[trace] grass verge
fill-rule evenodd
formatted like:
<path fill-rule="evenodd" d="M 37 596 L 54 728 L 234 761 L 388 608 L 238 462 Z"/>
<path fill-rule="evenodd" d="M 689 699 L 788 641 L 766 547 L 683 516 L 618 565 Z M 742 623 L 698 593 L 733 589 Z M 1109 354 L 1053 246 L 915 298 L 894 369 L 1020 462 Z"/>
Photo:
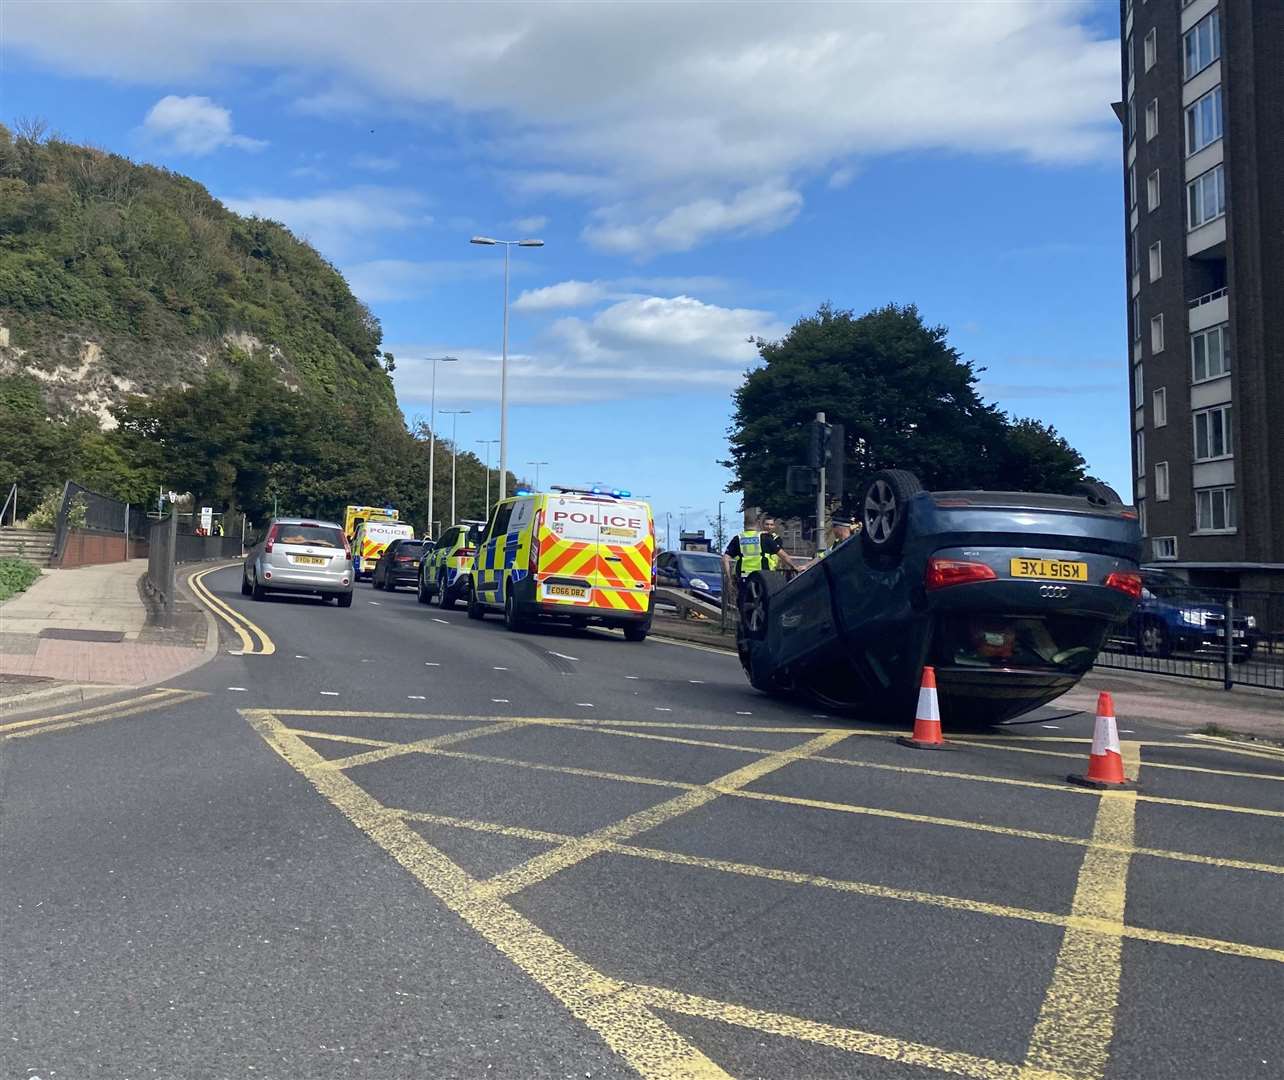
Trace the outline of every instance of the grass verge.
<path fill-rule="evenodd" d="M 33 564 L 19 559 L 0 559 L 0 602 L 4 602 L 13 596 L 25 590 L 40 577 L 40 569 Z"/>

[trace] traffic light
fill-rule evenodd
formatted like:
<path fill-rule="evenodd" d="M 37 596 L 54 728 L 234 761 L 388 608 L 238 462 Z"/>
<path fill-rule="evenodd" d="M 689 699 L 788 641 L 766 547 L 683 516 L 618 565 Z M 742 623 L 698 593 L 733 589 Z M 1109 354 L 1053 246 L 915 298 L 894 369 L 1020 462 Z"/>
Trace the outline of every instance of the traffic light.
<path fill-rule="evenodd" d="M 787 466 L 786 489 L 789 496 L 812 496 L 816 494 L 819 485 L 818 476 L 818 470 L 809 466 Z"/>
<path fill-rule="evenodd" d="M 842 424 L 827 425 L 829 429 L 826 463 L 826 485 L 828 497 L 840 498 L 844 495 L 845 473 L 845 430 Z"/>
<path fill-rule="evenodd" d="M 808 464 L 811 468 L 817 469 L 825 467 L 829 463 L 831 425 L 818 421 L 812 421 L 809 425 L 809 441 Z"/>

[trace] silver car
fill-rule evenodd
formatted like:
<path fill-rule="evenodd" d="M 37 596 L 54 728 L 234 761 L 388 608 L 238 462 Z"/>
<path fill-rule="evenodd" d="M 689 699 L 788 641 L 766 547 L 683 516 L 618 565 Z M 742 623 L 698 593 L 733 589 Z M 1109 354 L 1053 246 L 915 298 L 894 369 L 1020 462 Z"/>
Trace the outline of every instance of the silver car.
<path fill-rule="evenodd" d="M 340 607 L 351 607 L 353 573 L 350 550 L 341 526 L 334 523 L 291 518 L 273 520 L 259 541 L 245 557 L 241 593 L 260 601 L 269 592 L 319 595 L 324 602 L 333 597 Z"/>

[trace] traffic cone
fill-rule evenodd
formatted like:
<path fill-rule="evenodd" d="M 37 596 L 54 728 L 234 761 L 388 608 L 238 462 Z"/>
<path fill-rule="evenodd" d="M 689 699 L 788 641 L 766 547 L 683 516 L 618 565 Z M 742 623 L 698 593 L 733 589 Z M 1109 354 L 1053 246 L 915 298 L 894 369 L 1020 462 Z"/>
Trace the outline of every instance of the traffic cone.
<path fill-rule="evenodd" d="M 930 666 L 924 666 L 912 736 L 899 736 L 896 741 L 903 745 L 919 749 L 948 750 L 955 748 L 943 739 L 941 731 L 940 713 L 934 668 Z"/>
<path fill-rule="evenodd" d="M 1088 770 L 1086 774 L 1071 774 L 1066 778 L 1072 783 L 1097 789 L 1122 789 L 1135 787 L 1135 782 L 1128 780 L 1124 773 L 1113 703 L 1110 693 L 1102 690 L 1099 696 Z"/>

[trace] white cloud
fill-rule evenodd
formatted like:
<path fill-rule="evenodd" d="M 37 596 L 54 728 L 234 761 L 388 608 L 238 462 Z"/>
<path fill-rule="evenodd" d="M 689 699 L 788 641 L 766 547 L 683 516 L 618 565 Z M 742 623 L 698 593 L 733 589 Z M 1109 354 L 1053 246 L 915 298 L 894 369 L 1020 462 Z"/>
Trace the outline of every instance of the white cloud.
<path fill-rule="evenodd" d="M 495 277 L 502 273 L 502 266 L 494 260 L 443 260 L 419 261 L 400 259 L 376 259 L 344 265 L 343 272 L 354 294 L 369 304 L 414 299 L 429 293 L 435 285 L 449 281 Z"/>
<path fill-rule="evenodd" d="M 379 117 L 389 112 L 484 125 L 483 145 L 519 195 L 555 194 L 644 208 L 593 221 L 590 234 L 610 250 L 630 251 L 658 243 L 671 251 L 724 233 L 778 226 L 796 212 L 796 190 L 809 179 L 845 178 L 834 166 L 884 154 L 924 150 L 1007 155 L 1039 162 L 1108 161 L 1117 147 L 1117 124 L 1104 106 L 1120 92 L 1118 39 L 1092 6 L 1071 0 L 857 4 L 669 3 L 657 19 L 654 6 L 639 4 L 501 3 L 462 5 L 291 3 L 230 5 L 169 0 L 54 4 L 10 0 L 6 5 L 6 48 L 76 75 L 153 84 L 218 77 L 230 64 L 271 70 L 298 110 Z M 738 224 L 737 202 L 769 190 L 779 203 Z"/>
<path fill-rule="evenodd" d="M 749 337 L 779 338 L 787 329 L 767 311 L 718 307 L 686 296 L 668 297 L 649 296 L 624 299 L 587 318 L 567 317 L 556 321 L 547 335 L 531 348 L 509 356 L 509 395 L 516 404 L 545 404 L 609 400 L 678 393 L 725 393 L 759 356 Z M 429 395 L 430 366 L 414 357 L 454 354 L 461 359 L 437 385 L 438 402 L 490 402 L 496 397 L 499 368 L 498 354 L 437 343 L 430 345 L 397 343 L 387 346 L 398 358 L 395 380 L 402 403 L 425 403 Z"/>
<path fill-rule="evenodd" d="M 707 197 L 678 206 L 664 214 L 631 221 L 628 209 L 618 206 L 599 211 L 593 223 L 585 227 L 581 235 L 590 245 L 607 252 L 636 255 L 689 250 L 720 233 L 740 235 L 775 231 L 789 224 L 801 209 L 803 198 L 797 191 L 774 184 L 742 190 L 729 200 Z"/>
<path fill-rule="evenodd" d="M 607 296 L 607 289 L 602 283 L 569 280 L 548 286 L 524 291 L 513 303 L 514 310 L 533 311 L 542 311 L 582 307 L 595 303 Z"/>
<path fill-rule="evenodd" d="M 176 153 L 202 156 L 224 147 L 254 151 L 269 145 L 265 141 L 234 133 L 230 111 L 205 97 L 197 96 L 182 97 L 170 94 L 153 104 L 142 123 L 146 135 Z"/>
<path fill-rule="evenodd" d="M 263 217 L 281 222 L 332 260 L 373 245 L 379 232 L 431 223 L 432 218 L 422 212 L 422 197 L 414 192 L 402 189 L 374 187 L 359 187 L 298 197 L 287 197 L 259 194 L 219 197 L 228 208 L 238 213 Z"/>
<path fill-rule="evenodd" d="M 531 236 L 544 230 L 550 221 L 546 216 L 537 215 L 517 219 L 512 223 L 518 232 Z"/>
<path fill-rule="evenodd" d="M 385 173 L 397 170 L 400 166 L 400 162 L 395 158 L 362 153 L 354 156 L 351 160 L 351 165 L 355 168 L 375 172 Z"/>

